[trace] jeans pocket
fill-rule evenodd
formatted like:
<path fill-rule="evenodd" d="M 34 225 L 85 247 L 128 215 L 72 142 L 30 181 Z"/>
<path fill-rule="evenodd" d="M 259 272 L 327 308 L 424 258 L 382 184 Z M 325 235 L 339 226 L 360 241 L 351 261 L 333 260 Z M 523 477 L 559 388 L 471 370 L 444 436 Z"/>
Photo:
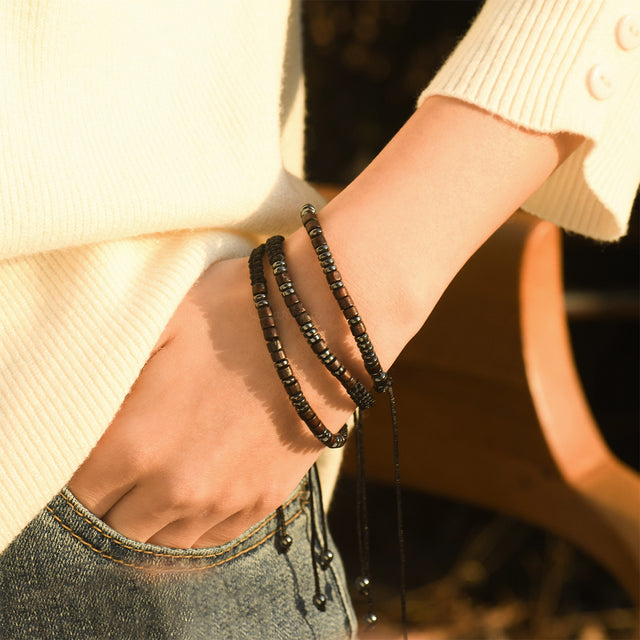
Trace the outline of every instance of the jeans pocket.
<path fill-rule="evenodd" d="M 320 573 L 321 588 L 327 597 L 326 611 L 319 611 L 313 603 L 315 577 L 310 556 L 313 524 L 308 503 L 310 494 L 306 484 L 301 484 L 283 506 L 286 530 L 294 542 L 284 553 L 277 540 L 283 522 L 273 513 L 227 544 L 204 549 L 174 549 L 136 542 L 117 533 L 80 504 L 68 490 L 57 495 L 0 556 L 0 636 L 3 640 L 120 638 L 152 640 L 179 639 L 268 639 L 351 638 L 355 625 L 338 553 L 331 567 Z"/>
<path fill-rule="evenodd" d="M 90 551 L 109 561 L 146 571 L 192 571 L 210 569 L 234 560 L 273 539 L 279 530 L 276 510 L 231 541 L 215 547 L 180 549 L 139 542 L 126 537 L 114 530 L 84 506 L 66 487 L 45 507 L 48 513 L 69 536 L 85 547 L 84 552 Z M 285 517 L 285 526 L 301 516 L 308 501 L 308 488 L 304 480 L 283 504 L 283 513 Z"/>

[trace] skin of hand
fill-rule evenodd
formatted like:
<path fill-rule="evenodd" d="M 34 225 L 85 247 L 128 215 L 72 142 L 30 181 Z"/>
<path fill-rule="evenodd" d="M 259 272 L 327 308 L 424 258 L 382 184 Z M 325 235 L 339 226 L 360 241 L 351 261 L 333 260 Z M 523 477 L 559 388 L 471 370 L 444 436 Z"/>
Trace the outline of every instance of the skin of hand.
<path fill-rule="evenodd" d="M 88 508 L 121 534 L 136 540 L 176 548 L 217 546 L 234 538 L 282 504 L 324 448 L 297 417 L 276 374 L 266 348 L 252 300 L 246 258 L 214 263 L 203 275 L 181 303 L 113 422 L 69 482 L 69 489 Z M 466 260 L 582 140 L 569 134 L 543 135 L 523 130 L 478 109 L 450 98 L 429 98 L 360 177 L 321 211 L 321 219 L 335 259 L 368 329 L 383 366 L 387 368 L 426 319 L 444 290 Z M 299 230 L 285 241 L 290 271 L 300 296 L 333 351 L 361 381 L 370 382 L 347 327 L 331 295 L 304 230 Z M 353 410 L 353 405 L 335 379 L 316 361 L 268 275 L 271 302 L 283 345 L 311 406 L 330 429 L 336 432 Z"/>
<path fill-rule="evenodd" d="M 252 299 L 246 258 L 215 263 L 205 272 L 180 305 L 112 424 L 68 485 L 78 499 L 114 529 L 132 539 L 178 548 L 214 546 L 231 540 L 279 506 L 292 491 L 324 448 L 298 419 L 275 372 L 262 335 Z M 304 370 L 315 372 L 319 364 L 308 357 L 309 350 L 282 301 L 271 295 L 283 340 L 296 355 L 298 377 L 311 400 L 333 424 L 342 425 L 352 411 L 352 404 L 334 388 L 334 381 L 305 377 Z M 336 395 L 337 401 L 323 399 Z"/>

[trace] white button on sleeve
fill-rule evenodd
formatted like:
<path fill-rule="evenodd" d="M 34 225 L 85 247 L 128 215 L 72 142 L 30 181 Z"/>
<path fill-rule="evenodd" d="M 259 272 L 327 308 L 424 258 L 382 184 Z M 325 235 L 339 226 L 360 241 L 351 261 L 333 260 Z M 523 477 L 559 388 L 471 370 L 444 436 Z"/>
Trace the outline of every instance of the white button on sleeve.
<path fill-rule="evenodd" d="M 619 46 L 623 49 L 628 51 L 637 48 L 640 44 L 640 14 L 629 14 L 620 19 L 616 26 L 616 36 Z"/>
<path fill-rule="evenodd" d="M 596 64 L 589 72 L 587 78 L 587 85 L 590 93 L 595 99 L 602 100 L 609 98 L 614 92 L 614 83 L 613 76 L 607 64 Z"/>

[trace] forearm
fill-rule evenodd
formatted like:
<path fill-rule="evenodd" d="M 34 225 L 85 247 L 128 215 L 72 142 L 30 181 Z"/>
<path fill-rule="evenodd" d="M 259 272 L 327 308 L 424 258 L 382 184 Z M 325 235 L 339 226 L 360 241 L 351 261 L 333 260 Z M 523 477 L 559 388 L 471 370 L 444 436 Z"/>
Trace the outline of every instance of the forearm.
<path fill-rule="evenodd" d="M 322 223 L 336 261 L 369 331 L 384 367 L 389 365 L 422 324 L 457 271 L 494 230 L 508 218 L 529 195 L 535 191 L 580 141 L 576 136 L 535 134 L 518 128 L 476 108 L 452 99 L 435 97 L 427 100 L 364 172 L 321 211 Z M 292 271 L 301 294 L 330 341 L 351 352 L 347 357 L 354 363 L 358 360 L 345 325 L 327 288 L 304 229 L 299 230 L 286 241 Z"/>

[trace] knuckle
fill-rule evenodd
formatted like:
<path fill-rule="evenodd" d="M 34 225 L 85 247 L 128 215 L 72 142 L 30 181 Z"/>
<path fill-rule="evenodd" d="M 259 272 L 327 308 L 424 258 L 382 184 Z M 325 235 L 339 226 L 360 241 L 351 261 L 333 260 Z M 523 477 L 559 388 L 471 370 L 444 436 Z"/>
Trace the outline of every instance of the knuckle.
<path fill-rule="evenodd" d="M 192 516 L 202 512 L 210 508 L 211 501 L 205 488 L 197 481 L 185 478 L 169 482 L 163 492 L 161 500 L 162 508 L 170 512 L 187 516 Z"/>
<path fill-rule="evenodd" d="M 165 510 L 177 513 L 188 513 L 193 507 L 193 502 L 189 492 L 174 488 L 166 493 L 163 497 L 162 502 L 162 506 Z"/>

